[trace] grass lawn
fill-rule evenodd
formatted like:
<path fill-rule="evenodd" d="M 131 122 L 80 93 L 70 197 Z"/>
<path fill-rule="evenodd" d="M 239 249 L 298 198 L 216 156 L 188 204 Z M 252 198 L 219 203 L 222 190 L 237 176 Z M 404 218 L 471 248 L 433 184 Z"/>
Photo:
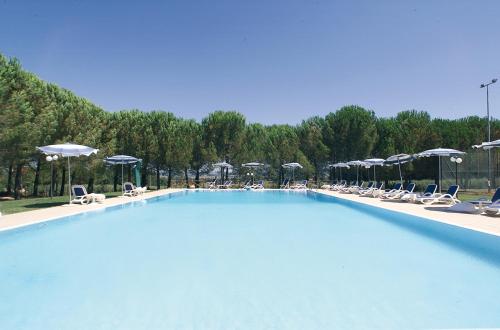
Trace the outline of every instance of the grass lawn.
<path fill-rule="evenodd" d="M 62 205 L 68 203 L 69 199 L 69 196 L 58 196 L 51 198 L 47 197 L 35 198 L 24 198 L 20 200 L 4 201 L 0 201 L 0 212 L 3 214 L 10 214 L 44 208 Z M 105 192 L 106 198 L 112 198 L 121 195 L 121 192 L 111 192 L 106 194 Z"/>

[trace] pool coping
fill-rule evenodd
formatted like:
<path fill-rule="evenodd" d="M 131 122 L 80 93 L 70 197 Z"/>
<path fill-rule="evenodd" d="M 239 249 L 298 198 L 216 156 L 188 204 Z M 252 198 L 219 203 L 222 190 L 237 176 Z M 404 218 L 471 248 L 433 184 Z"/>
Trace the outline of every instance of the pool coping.
<path fill-rule="evenodd" d="M 121 196 L 107 199 L 102 202 L 104 203 L 93 203 L 86 205 L 72 204 L 68 204 L 29 211 L 5 215 L 0 216 L 0 232 L 6 231 L 28 226 L 45 222 L 57 220 L 66 217 L 108 208 L 109 207 L 118 206 L 162 196 L 168 195 L 179 192 L 185 191 L 187 189 L 162 189 L 160 190 L 147 192 L 141 195 L 130 197 L 125 197 Z"/>
<path fill-rule="evenodd" d="M 422 219 L 423 221 L 428 220 L 438 222 L 471 230 L 496 236 L 500 236 L 500 218 L 490 217 L 485 215 L 461 213 L 448 211 L 449 206 L 443 205 L 427 205 L 404 202 L 400 202 L 388 200 L 382 200 L 378 198 L 363 197 L 355 194 L 344 194 L 334 191 L 319 189 L 310 189 L 310 191 L 327 196 L 383 209 L 399 213 L 415 216 Z"/>

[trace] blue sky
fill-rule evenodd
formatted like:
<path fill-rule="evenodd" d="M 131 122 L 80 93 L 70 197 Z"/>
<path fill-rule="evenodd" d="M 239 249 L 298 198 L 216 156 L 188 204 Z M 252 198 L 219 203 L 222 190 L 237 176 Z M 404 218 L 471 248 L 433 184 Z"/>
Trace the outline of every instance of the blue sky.
<path fill-rule="evenodd" d="M 242 1 L 181 1 L 44 1 L 0 0 L 0 52 L 10 57 L 17 57 L 26 69 L 37 74 L 43 79 L 69 89 L 110 111 L 133 108 L 171 111 L 182 117 L 200 119 L 215 110 L 236 110 L 245 114 L 250 122 L 275 123 L 294 123 L 313 115 L 323 115 L 347 104 L 357 104 L 373 110 L 380 116 L 389 116 L 406 109 L 426 110 L 434 117 L 455 118 L 473 114 L 485 116 L 485 90 L 478 87 L 481 83 L 500 76 L 500 1 L 493 0 L 351 1 L 262 0 Z M 500 82 L 490 90 L 492 115 L 499 118 L 500 104 Z"/>

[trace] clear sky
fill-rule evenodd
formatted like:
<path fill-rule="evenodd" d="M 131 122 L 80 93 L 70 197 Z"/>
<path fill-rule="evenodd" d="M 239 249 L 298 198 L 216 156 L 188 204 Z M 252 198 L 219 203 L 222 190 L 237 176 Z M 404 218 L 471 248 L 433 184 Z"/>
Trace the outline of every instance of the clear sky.
<path fill-rule="evenodd" d="M 26 69 L 49 81 L 71 90 L 110 111 L 134 108 L 145 110 L 166 110 L 187 118 L 200 119 L 213 110 L 236 110 L 244 113 L 250 122 L 275 123 L 294 123 L 313 115 L 323 115 L 347 104 L 357 104 L 373 110 L 380 116 L 389 116 L 406 109 L 426 110 L 436 117 L 454 118 L 472 114 L 485 116 L 485 90 L 478 87 L 481 83 L 500 76 L 500 0 L 494 0 L 391 0 L 342 1 L 328 0 L 250 0 L 246 1 L 228 0 L 101 1 L 85 0 L 44 1 L 0 0 L 0 52 L 10 57 L 17 57 Z M 500 117 L 500 82 L 490 89 L 492 116 Z"/>

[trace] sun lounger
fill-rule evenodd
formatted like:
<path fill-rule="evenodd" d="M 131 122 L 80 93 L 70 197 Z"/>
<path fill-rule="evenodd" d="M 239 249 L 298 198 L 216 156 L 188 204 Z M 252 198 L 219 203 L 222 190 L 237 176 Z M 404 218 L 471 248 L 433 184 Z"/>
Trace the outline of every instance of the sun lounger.
<path fill-rule="evenodd" d="M 354 181 L 349 185 L 340 189 L 339 190 L 340 193 L 351 193 L 351 190 L 359 187 L 357 182 L 355 181 Z"/>
<path fill-rule="evenodd" d="M 206 189 L 217 189 L 217 179 L 214 180 L 206 183 Z"/>
<path fill-rule="evenodd" d="M 379 198 L 383 199 L 387 199 L 396 200 L 401 199 L 404 195 L 408 194 L 412 194 L 414 190 L 415 186 L 415 184 L 414 183 L 410 183 L 405 190 L 403 190 L 397 191 L 392 194 L 384 194 Z"/>
<path fill-rule="evenodd" d="M 479 214 L 484 212 L 489 215 L 497 215 L 500 209 L 500 188 L 497 188 L 491 200 L 483 199 L 476 200 L 458 203 L 450 207 L 449 210 L 454 212 L 465 213 Z"/>
<path fill-rule="evenodd" d="M 415 202 L 418 198 L 427 197 L 434 197 L 436 193 L 437 188 L 437 184 L 429 184 L 426 188 L 424 192 L 420 194 L 414 193 L 407 193 L 400 197 L 400 200 L 410 202 Z"/>
<path fill-rule="evenodd" d="M 349 193 L 354 194 L 359 192 L 357 191 L 363 190 L 367 188 L 368 183 L 364 181 L 362 181 L 361 184 L 352 186 L 351 187 L 347 187 L 340 192 L 343 193 Z"/>
<path fill-rule="evenodd" d="M 290 187 L 290 180 L 288 179 L 284 179 L 284 180 L 280 186 L 280 189 L 289 189 Z"/>
<path fill-rule="evenodd" d="M 125 182 L 123 185 L 123 196 L 132 197 L 138 195 L 138 193 L 135 186 L 130 182 Z"/>
<path fill-rule="evenodd" d="M 231 188 L 232 184 L 233 184 L 232 181 L 228 180 L 226 181 L 222 184 L 217 186 L 218 189 L 227 189 Z"/>
<path fill-rule="evenodd" d="M 375 182 L 368 182 L 367 186 L 365 188 L 361 188 L 353 192 L 354 193 L 360 195 L 366 192 L 371 191 L 375 184 Z"/>
<path fill-rule="evenodd" d="M 70 203 L 78 203 L 82 205 L 84 204 L 88 204 L 91 200 L 91 199 L 86 190 L 84 186 L 80 185 L 75 185 L 71 187 L 73 196 L 73 198 Z"/>
<path fill-rule="evenodd" d="M 351 192 L 350 191 L 350 189 L 354 188 L 352 187 L 357 187 L 357 182 L 355 181 L 353 181 L 343 187 L 338 188 L 337 191 L 341 193 Z"/>
<path fill-rule="evenodd" d="M 434 196 L 417 198 L 416 201 L 418 203 L 427 204 L 427 205 L 439 203 L 451 204 L 453 205 L 460 202 L 456 197 L 459 190 L 459 186 L 457 185 L 451 185 L 446 194 L 434 194 Z"/>
<path fill-rule="evenodd" d="M 484 213 L 490 216 L 499 216 L 500 214 L 500 200 L 498 200 L 494 202 L 487 206 L 483 209 Z"/>
<path fill-rule="evenodd" d="M 329 189 L 338 183 L 338 182 L 339 181 L 335 180 L 333 181 L 329 184 L 325 184 L 320 187 L 320 189 Z"/>
<path fill-rule="evenodd" d="M 384 188 L 384 184 L 383 182 L 379 182 L 372 190 L 371 193 L 366 194 L 365 196 L 370 197 L 377 197 L 384 193 L 385 192 Z"/>
<path fill-rule="evenodd" d="M 478 207 L 483 207 L 488 206 L 497 202 L 500 201 L 500 188 L 497 188 L 494 194 L 491 199 L 491 200 L 482 199 L 470 201 L 466 202 L 472 204 L 480 206 Z"/>
<path fill-rule="evenodd" d="M 360 187 L 362 187 L 364 186 L 364 182 L 360 183 L 362 184 L 360 186 L 359 183 L 355 181 L 353 184 L 347 187 L 345 187 L 339 190 L 340 193 L 351 193 L 360 189 Z"/>
<path fill-rule="evenodd" d="M 307 186 L 308 180 L 302 180 L 301 182 L 294 185 L 289 188 L 291 189 L 307 189 Z"/>
<path fill-rule="evenodd" d="M 147 187 L 137 187 L 135 188 L 138 195 L 140 195 L 146 192 L 147 191 Z"/>
<path fill-rule="evenodd" d="M 376 194 L 377 194 L 383 189 L 383 185 L 385 185 L 381 182 L 377 182 L 376 184 L 372 185 L 372 187 L 365 190 L 359 191 L 359 195 L 362 196 L 368 197 L 372 197 Z"/>
<path fill-rule="evenodd" d="M 330 190 L 335 191 L 337 191 L 346 187 L 347 183 L 345 180 L 341 180 L 339 183 L 331 187 L 330 186 Z"/>
<path fill-rule="evenodd" d="M 396 183 L 393 187 L 393 188 L 389 190 L 385 190 L 384 192 L 379 195 L 379 197 L 383 199 L 393 195 L 394 194 L 400 192 L 402 189 L 402 184 L 400 183 Z"/>
<path fill-rule="evenodd" d="M 71 201 L 71 203 L 87 204 L 95 202 L 99 202 L 100 203 L 104 201 L 105 199 L 105 195 L 103 194 L 87 193 L 86 188 L 82 185 L 74 185 L 70 188 L 72 189 L 73 197 L 74 197 Z"/>
<path fill-rule="evenodd" d="M 257 183 L 251 186 L 251 189 L 264 189 L 264 182 L 263 180 L 259 180 Z"/>

